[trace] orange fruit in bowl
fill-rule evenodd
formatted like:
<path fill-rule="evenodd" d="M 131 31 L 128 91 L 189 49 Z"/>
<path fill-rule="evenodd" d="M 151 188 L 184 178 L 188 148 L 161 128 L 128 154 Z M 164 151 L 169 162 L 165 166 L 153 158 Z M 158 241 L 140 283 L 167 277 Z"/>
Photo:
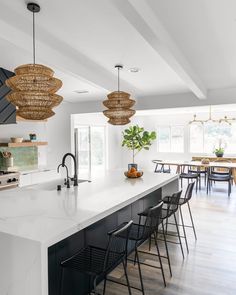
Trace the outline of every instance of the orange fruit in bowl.
<path fill-rule="evenodd" d="M 133 173 L 136 172 L 136 168 L 135 167 L 131 167 L 129 171 L 129 172 Z"/>
<path fill-rule="evenodd" d="M 137 172 L 136 175 L 137 177 L 141 177 L 142 175 L 142 173 L 141 172 Z"/>

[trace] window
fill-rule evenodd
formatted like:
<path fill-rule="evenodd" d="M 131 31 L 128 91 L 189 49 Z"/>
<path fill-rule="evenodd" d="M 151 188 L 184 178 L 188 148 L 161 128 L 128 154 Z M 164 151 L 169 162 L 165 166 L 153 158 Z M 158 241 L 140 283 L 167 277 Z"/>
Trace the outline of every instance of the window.
<path fill-rule="evenodd" d="M 158 151 L 161 152 L 175 152 L 180 153 L 184 152 L 184 126 L 160 126 L 158 129 Z"/>
<path fill-rule="evenodd" d="M 190 125 L 190 152 L 205 153 L 212 153 L 215 148 L 219 146 L 220 141 L 225 149 L 225 152 L 229 154 L 236 154 L 236 125 L 234 122 L 232 125 L 221 123 L 213 123 L 211 124 L 204 124 L 206 125 L 198 124 L 194 124 Z"/>
<path fill-rule="evenodd" d="M 204 140 L 203 125 L 201 124 L 191 124 L 190 127 L 190 152 L 203 152 Z"/>
<path fill-rule="evenodd" d="M 106 139 L 105 141 L 106 133 L 106 128 L 103 126 L 79 126 L 75 128 L 75 153 L 78 158 L 78 170 L 80 174 L 88 174 L 100 172 L 105 170 L 106 164 Z"/>

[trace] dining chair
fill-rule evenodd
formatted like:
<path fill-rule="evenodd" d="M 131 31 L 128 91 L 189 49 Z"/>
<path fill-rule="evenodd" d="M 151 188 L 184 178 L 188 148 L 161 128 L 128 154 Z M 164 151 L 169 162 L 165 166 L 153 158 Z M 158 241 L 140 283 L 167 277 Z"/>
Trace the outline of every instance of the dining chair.
<path fill-rule="evenodd" d="M 228 170 L 224 168 L 220 167 L 218 167 L 214 169 L 211 169 L 211 173 L 219 175 L 228 175 Z M 215 163 L 223 163 L 221 162 L 228 163 L 232 163 L 232 161 L 223 159 L 218 159 L 213 162 Z M 232 178 L 232 185 L 233 183 L 233 176 Z"/>
<path fill-rule="evenodd" d="M 199 175 L 200 176 L 199 181 L 201 182 L 201 177 L 203 174 L 204 178 L 204 183 L 206 187 L 207 177 L 207 168 L 202 166 L 203 167 L 198 167 L 194 166 L 194 164 L 193 162 L 193 166 L 189 166 L 188 172 L 191 173 L 196 173 L 196 171 Z M 201 185 L 201 183 L 199 184 Z"/>
<path fill-rule="evenodd" d="M 169 168 L 165 168 L 165 165 L 166 164 L 162 163 L 162 160 L 152 160 L 152 162 L 156 165 L 154 171 L 156 173 L 171 173 L 170 165 L 166 165 Z"/>
<path fill-rule="evenodd" d="M 181 189 L 183 186 L 183 179 L 187 179 L 189 185 L 189 180 L 197 182 L 195 188 L 197 193 L 198 188 L 201 189 L 201 184 L 200 173 L 198 172 L 199 168 L 198 166 L 194 166 L 195 165 L 193 164 L 184 164 L 182 165 L 181 166 L 181 172 L 179 176 L 181 183 Z M 195 167 L 195 170 L 191 170 L 194 168 L 193 167 Z M 191 167 L 193 168 L 191 169 L 189 169 Z M 187 172 L 185 172 L 186 170 L 187 168 Z"/>
<path fill-rule="evenodd" d="M 216 165 L 217 166 L 210 166 L 212 167 L 208 168 L 207 185 L 207 195 L 211 190 L 212 186 L 212 182 L 227 182 L 228 184 L 228 195 L 229 197 L 231 193 L 232 179 L 232 169 L 227 167 L 220 167 Z M 222 169 L 224 170 L 221 170 Z"/>

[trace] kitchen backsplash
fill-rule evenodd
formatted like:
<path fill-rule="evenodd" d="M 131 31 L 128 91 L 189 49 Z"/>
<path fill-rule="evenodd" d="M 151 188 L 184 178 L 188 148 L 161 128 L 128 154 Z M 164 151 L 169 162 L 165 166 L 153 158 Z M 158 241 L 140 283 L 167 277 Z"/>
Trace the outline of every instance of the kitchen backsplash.
<path fill-rule="evenodd" d="M 14 148 L 4 147 L 0 147 L 0 152 L 8 151 L 12 154 L 14 161 L 13 166 L 19 168 L 19 169 L 27 167 L 37 167 L 38 165 L 38 148 L 36 147 L 20 147 Z M 3 165 L 3 159 L 1 155 L 0 157 L 0 167 L 4 166 Z"/>

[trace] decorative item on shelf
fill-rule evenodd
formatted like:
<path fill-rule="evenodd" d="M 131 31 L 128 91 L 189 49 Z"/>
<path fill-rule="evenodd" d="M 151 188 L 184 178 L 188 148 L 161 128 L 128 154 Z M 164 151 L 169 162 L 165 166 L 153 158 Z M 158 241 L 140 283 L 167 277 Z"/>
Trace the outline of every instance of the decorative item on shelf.
<path fill-rule="evenodd" d="M 210 105 L 209 108 L 209 115 L 208 119 L 205 120 L 197 119 L 197 115 L 195 114 L 192 116 L 194 117 L 193 120 L 189 121 L 189 124 L 198 123 L 204 124 L 211 123 L 226 123 L 230 125 L 232 124 L 232 121 L 236 121 L 236 118 L 229 118 L 226 116 L 222 117 L 224 118 L 218 119 L 212 119 L 212 109 Z"/>
<path fill-rule="evenodd" d="M 210 160 L 207 158 L 203 158 L 202 160 L 201 158 L 201 163 L 206 165 L 210 164 Z"/>
<path fill-rule="evenodd" d="M 126 146 L 129 150 L 132 150 L 132 160 L 133 160 L 131 164 L 128 164 L 128 169 L 129 171 L 131 167 L 134 167 L 137 171 L 137 164 L 134 163 L 134 159 L 137 154 L 143 149 L 148 150 L 152 143 L 156 138 L 156 132 L 154 131 L 151 132 L 145 131 L 143 127 L 139 127 L 138 125 L 133 125 L 135 126 L 131 126 L 127 129 L 126 129 L 122 132 L 123 136 L 122 147 Z"/>
<path fill-rule="evenodd" d="M 36 134 L 32 133 L 30 134 L 29 135 L 30 141 L 36 141 L 37 139 L 37 138 Z"/>
<path fill-rule="evenodd" d="M 128 178 L 138 178 L 142 176 L 143 175 L 143 171 L 139 171 L 135 168 L 133 167 L 132 166 L 129 170 L 124 172 L 124 175 Z"/>
<path fill-rule="evenodd" d="M 27 6 L 28 10 L 32 12 L 33 16 L 33 64 L 28 64 L 17 67 L 14 71 L 16 75 L 6 80 L 6 84 L 12 91 L 7 95 L 7 99 L 17 107 L 17 115 L 25 119 L 32 120 L 44 120 L 54 115 L 55 114 L 52 109 L 57 106 L 62 102 L 63 98 L 55 93 L 62 87 L 62 81 L 53 77 L 54 71 L 48 67 L 35 63 L 35 13 L 40 12 L 40 6 L 35 3 L 28 3 Z"/>
<path fill-rule="evenodd" d="M 108 108 L 108 110 L 104 110 L 103 112 L 105 116 L 109 118 L 108 123 L 112 124 L 113 125 L 125 125 L 129 123 L 130 121 L 130 117 L 131 117 L 135 114 L 135 110 L 131 109 L 131 107 L 135 104 L 134 100 L 130 99 L 130 94 L 122 91 L 120 91 L 120 78 L 119 76 L 120 70 L 124 67 L 120 65 L 117 65 L 114 67 L 118 69 L 118 91 L 115 91 L 107 95 L 108 99 L 104 101 L 103 100 L 103 105 Z"/>
<path fill-rule="evenodd" d="M 11 152 L 7 151 L 3 151 L 2 153 L 1 151 L 1 155 L 3 159 L 3 160 L 2 164 L 4 169 L 6 168 L 7 170 L 9 167 L 13 167 L 13 158 Z"/>
<path fill-rule="evenodd" d="M 216 156 L 217 157 L 223 157 L 225 151 L 226 145 L 226 141 L 225 143 L 221 137 L 219 140 L 218 138 L 218 142 L 215 146 L 213 152 Z"/>
<path fill-rule="evenodd" d="M 11 137 L 11 142 L 14 143 L 19 143 L 23 142 L 23 138 L 21 137 Z"/>

